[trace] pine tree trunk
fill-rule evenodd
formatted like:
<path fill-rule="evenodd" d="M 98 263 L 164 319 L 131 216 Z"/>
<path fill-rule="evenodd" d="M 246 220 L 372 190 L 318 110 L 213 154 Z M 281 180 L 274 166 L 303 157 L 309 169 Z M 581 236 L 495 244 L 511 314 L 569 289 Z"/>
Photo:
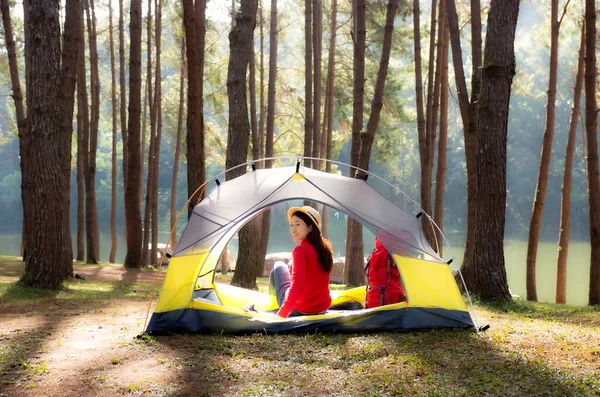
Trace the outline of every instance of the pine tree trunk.
<path fill-rule="evenodd" d="M 188 212 L 188 217 L 192 214 L 193 208 L 202 197 L 191 197 L 199 186 L 203 183 L 205 178 L 204 151 L 204 135 L 202 94 L 205 20 L 205 4 L 204 0 L 198 0 L 194 8 L 193 0 L 185 0 L 183 4 L 184 14 L 184 23 L 186 39 L 186 51 L 188 67 L 188 78 L 187 137 L 187 172 L 188 194 L 190 201 Z"/>
<path fill-rule="evenodd" d="M 27 133 L 27 121 L 25 113 L 24 101 L 20 83 L 15 44 L 12 29 L 12 24 L 10 16 L 10 9 L 8 0 L 0 0 L 0 12 L 1 10 L 5 36 L 6 50 L 8 54 L 9 65 L 11 80 L 12 95 L 15 107 L 16 115 L 16 120 L 19 138 Z M 25 244 L 25 225 L 22 225 L 22 232 L 20 253 L 24 258 Z"/>
<path fill-rule="evenodd" d="M 185 41 L 182 37 L 180 78 L 179 97 L 179 103 L 177 121 L 177 130 L 172 179 L 171 189 L 170 212 L 170 229 L 172 232 L 171 243 L 170 241 L 171 249 L 174 251 L 177 244 L 177 232 L 176 228 L 177 222 L 176 204 L 177 200 L 177 182 L 181 151 L 181 145 L 183 126 L 184 98 L 184 87 L 186 69 L 185 58 Z"/>
<path fill-rule="evenodd" d="M 269 69 L 268 82 L 266 130 L 265 155 L 267 159 L 264 164 L 264 168 L 272 168 L 273 160 L 271 159 L 274 155 L 274 127 L 276 108 L 276 85 L 277 77 L 278 31 L 278 19 L 277 0 L 271 0 L 270 30 L 269 35 Z M 269 241 L 270 229 L 271 211 L 267 210 L 262 213 L 260 220 L 260 250 L 257 275 L 262 275 L 264 267 L 264 259 L 266 255 Z"/>
<path fill-rule="evenodd" d="M 482 84 L 478 127 L 481 150 L 478 155 L 477 172 L 479 182 L 475 215 L 477 229 L 475 233 L 473 268 L 474 284 L 470 290 L 485 300 L 497 300 L 502 301 L 511 300 L 507 282 L 503 249 L 506 202 L 506 148 L 508 113 L 512 81 L 516 69 L 514 51 L 515 32 L 519 8 L 519 0 L 492 0 L 488 18 L 484 61 L 482 73 Z"/>
<path fill-rule="evenodd" d="M 75 60 L 78 54 L 76 45 L 78 8 L 76 2 L 68 1 L 66 7 L 64 38 L 65 43 L 61 66 L 59 2 L 33 2 L 25 11 L 27 82 L 27 108 L 37 110 L 28 115 L 29 129 L 20 138 L 21 169 L 22 175 L 22 195 L 27 253 L 25 260 L 25 271 L 20 280 L 26 286 L 56 290 L 61 289 L 63 280 L 72 275 L 72 248 L 70 236 L 70 207 L 71 127 L 73 112 L 73 96 L 75 84 Z"/>
<path fill-rule="evenodd" d="M 527 300 L 533 301 L 537 301 L 536 278 L 536 264 L 538 244 L 548 182 L 548 177 L 554 132 L 555 118 L 558 60 L 558 44 L 560 23 L 558 20 L 558 0 L 551 0 L 551 33 L 550 56 L 548 91 L 546 110 L 546 117 L 541 156 L 532 211 L 529 228 L 529 234 L 526 265 L 526 278 Z"/>
<path fill-rule="evenodd" d="M 446 19 L 444 18 L 445 10 L 445 0 L 440 0 L 438 14 L 438 38 L 436 47 L 435 66 L 433 85 L 430 81 L 429 90 L 433 86 L 432 96 L 428 96 L 428 104 L 426 116 L 425 135 L 425 147 L 422 151 L 421 178 L 421 207 L 428 215 L 433 215 L 433 206 L 431 201 L 434 159 L 436 135 L 440 96 L 442 60 L 442 46 L 445 29 Z M 425 236 L 431 246 L 437 251 L 438 247 L 435 240 L 435 231 L 433 226 L 429 217 L 423 216 L 421 219 Z M 433 68 L 433 63 L 430 63 L 430 72 Z M 430 52 L 430 61 L 434 60 Z"/>
<path fill-rule="evenodd" d="M 161 107 L 162 98 L 161 81 L 162 77 L 161 72 L 161 37 L 162 25 L 161 21 L 162 17 L 162 0 L 155 0 L 155 10 L 156 16 L 155 31 L 156 53 L 155 88 L 154 110 L 156 119 L 155 126 L 155 141 L 153 167 L 153 188 L 151 201 L 152 236 L 151 261 L 151 265 L 157 265 L 158 241 L 158 188 L 159 180 L 160 148 L 162 136 L 162 105 Z"/>
<path fill-rule="evenodd" d="M 119 99 L 120 121 L 121 133 L 123 145 L 122 163 L 123 185 L 127 187 L 127 177 L 128 173 L 127 168 L 128 152 L 127 137 L 128 139 L 127 124 L 127 112 L 126 105 L 127 101 L 125 75 L 125 57 L 124 34 L 124 21 L 123 0 L 119 0 L 119 19 L 118 23 L 119 35 L 119 88 L 120 92 Z M 126 212 L 127 205 L 126 204 L 127 201 L 124 194 L 124 236 L 127 241 L 127 227 L 126 223 L 128 218 Z"/>
<path fill-rule="evenodd" d="M 79 31 L 77 70 L 77 99 L 78 150 L 77 159 L 78 163 L 78 167 L 81 166 L 81 171 L 78 170 L 78 209 L 78 230 L 77 243 L 78 247 L 77 260 L 84 260 L 84 239 L 87 239 L 87 223 L 86 219 L 87 211 L 86 197 L 87 189 L 86 185 L 89 162 L 89 136 L 90 134 L 89 109 L 87 89 L 85 55 L 85 25 L 83 11 L 80 16 Z"/>
<path fill-rule="evenodd" d="M 468 289 L 474 283 L 471 266 L 474 254 L 475 210 L 478 180 L 476 171 L 477 149 L 478 108 L 481 83 L 481 12 L 478 0 L 471 0 L 471 21 L 473 65 L 472 74 L 472 88 L 470 101 L 468 95 L 463 64 L 457 13 L 454 0 L 446 0 L 447 16 L 452 46 L 452 55 L 457 93 L 462 122 L 465 145 L 465 157 L 467 173 L 467 211 L 465 249 L 461 271 Z"/>
<path fill-rule="evenodd" d="M 571 195 L 573 161 L 576 142 L 577 127 L 580 114 L 581 97 L 583 85 L 584 71 L 585 26 L 582 26 L 581 37 L 573 99 L 573 104 L 571 110 L 569 129 L 565 159 L 565 165 L 562 186 L 561 209 L 558 246 L 557 267 L 556 303 L 566 304 L 567 261 L 568 255 L 570 227 Z"/>
<path fill-rule="evenodd" d="M 245 163 L 249 143 L 250 127 L 248 118 L 246 72 L 248 68 L 250 53 L 249 43 L 251 39 L 256 20 L 257 0 L 241 0 L 240 12 L 236 16 L 236 23 L 229 35 L 230 45 L 230 54 L 227 81 L 227 90 L 229 102 L 229 119 L 226 169 Z M 251 249 L 258 246 L 259 238 L 259 225 L 255 217 L 247 223 L 238 233 L 239 239 L 238 257 L 232 284 L 246 288 L 256 288 L 256 280 L 259 257 L 259 250 Z M 232 179 L 243 174 L 246 170 L 239 167 L 225 174 L 227 179 Z"/>
<path fill-rule="evenodd" d="M 600 181 L 598 161 L 597 119 L 596 80 L 597 72 L 595 47 L 596 49 L 596 10 L 594 0 L 586 0 L 585 5 L 586 46 L 585 73 L 585 125 L 587 140 L 587 165 L 590 218 L 590 234 L 591 254 L 589 300 L 589 305 L 600 305 Z"/>
<path fill-rule="evenodd" d="M 112 0 L 109 0 L 109 46 L 110 54 L 111 76 L 111 97 L 112 119 L 112 152 L 111 161 L 112 165 L 111 180 L 111 202 L 110 225 L 111 246 L 108 259 L 108 263 L 115 263 L 118 243 L 116 230 L 117 182 L 117 119 L 118 115 L 117 110 L 118 105 L 116 95 L 116 80 L 115 59 L 114 48 L 113 29 L 114 31 L 113 23 Z"/>
<path fill-rule="evenodd" d="M 353 5 L 354 58 L 353 95 L 353 107 L 351 153 L 351 163 L 353 167 L 358 167 L 359 161 L 361 140 L 360 135 L 363 128 L 364 94 L 366 29 L 365 16 L 366 2 L 362 0 L 357 0 Z M 364 284 L 364 247 L 362 237 L 362 225 L 348 216 L 344 273 L 344 283 L 349 286 L 357 286 Z M 350 177 L 356 176 L 356 169 L 352 167 Z"/>
<path fill-rule="evenodd" d="M 313 122 L 313 117 L 312 113 L 313 109 L 313 83 L 312 46 L 312 0 L 305 0 L 305 107 L 304 122 L 305 126 L 304 137 L 304 150 L 303 154 L 305 158 L 312 156 Z M 312 161 L 306 158 L 305 162 L 305 166 L 310 167 L 312 166 Z"/>
<path fill-rule="evenodd" d="M 321 139 L 320 135 L 321 131 L 320 125 L 321 125 L 320 113 L 321 103 L 321 83 L 322 37 L 322 0 L 314 0 L 313 3 L 313 58 L 314 62 L 313 79 L 314 86 L 313 93 L 314 97 L 313 102 L 313 122 L 312 157 L 317 158 L 321 157 L 320 151 Z M 312 168 L 320 169 L 320 164 L 319 160 L 313 160 Z"/>
<path fill-rule="evenodd" d="M 432 128 L 433 110 L 434 94 L 436 82 L 434 78 L 435 62 L 435 35 L 437 26 L 436 22 L 437 8 L 437 0 L 432 0 L 431 5 L 430 44 L 429 52 L 427 97 L 425 111 L 425 132 L 420 138 L 419 145 L 420 161 L 421 165 L 420 174 L 421 178 L 420 193 L 421 208 L 428 214 L 431 214 L 431 179 L 433 159 L 431 159 L 433 151 L 431 147 L 434 143 Z M 428 217 L 424 216 L 422 218 L 423 228 L 427 239 L 431 244 L 433 241 L 433 236 Z"/>
<path fill-rule="evenodd" d="M 440 117 L 437 164 L 435 188 L 435 202 L 434 221 L 439 229 L 436 229 L 436 241 L 439 254 L 441 257 L 443 249 L 442 235 L 443 227 L 444 205 L 445 176 L 446 170 L 447 137 L 448 123 L 448 102 L 449 94 L 448 71 L 448 51 L 449 31 L 446 21 L 447 20 L 445 8 L 441 8 L 444 12 L 443 34 L 441 70 Z"/>
<path fill-rule="evenodd" d="M 263 9 L 262 0 L 261 0 L 260 5 L 259 23 L 260 27 L 260 90 L 259 113 L 259 158 L 265 158 L 265 115 L 264 92 L 264 39 L 263 16 Z"/>
<path fill-rule="evenodd" d="M 85 253 L 85 193 L 84 170 L 84 154 L 83 150 L 84 124 L 83 104 L 88 102 L 87 101 L 83 102 L 80 100 L 81 96 L 80 90 L 81 90 L 79 82 L 77 84 L 77 93 L 78 97 L 77 106 L 77 144 L 76 165 L 77 169 L 76 173 L 77 187 L 77 219 L 76 252 L 76 261 L 83 261 Z M 78 71 L 78 81 L 80 73 Z"/>
<path fill-rule="evenodd" d="M 154 157 L 156 130 L 156 116 L 154 100 L 154 95 L 152 79 L 152 6 L 153 0 L 148 0 L 146 24 L 147 26 L 147 60 L 146 83 L 147 87 L 146 96 L 149 105 L 150 121 L 150 139 L 148 153 L 145 205 L 144 206 L 143 231 L 142 254 L 142 266 L 149 264 L 154 264 L 155 260 L 151 255 L 148 248 L 151 243 L 152 199 L 155 179 L 154 176 Z M 142 137 L 142 145 L 141 158 L 144 159 L 144 151 L 145 133 L 143 132 Z M 145 107 L 144 105 L 144 121 L 142 130 L 145 131 L 146 122 Z M 140 178 L 143 182 L 143 166 Z M 142 195 L 142 189 L 139 194 Z"/>
<path fill-rule="evenodd" d="M 264 93 L 265 86 L 264 81 L 264 40 L 263 17 L 263 5 L 261 0 L 260 7 L 259 21 L 260 29 L 260 89 L 258 137 L 259 153 L 259 158 L 265 158 L 266 145 L 265 140 L 265 112 Z M 262 215 L 260 229 L 261 233 L 260 240 L 260 258 L 264 258 L 267 254 L 270 231 L 270 221 L 271 215 L 270 210 L 266 210 Z M 270 45 L 274 43 L 276 54 L 277 30 L 269 32 L 275 37 L 270 37 Z M 272 164 L 272 160 L 267 160 L 259 166 L 267 168 L 267 163 Z M 270 152 L 272 157 L 273 151 L 273 137 L 271 137 L 271 145 Z M 261 265 L 262 271 L 264 271 L 264 261 Z M 276 75 L 276 67 L 277 63 L 275 58 L 275 77 Z M 259 271 L 259 276 L 262 275 Z"/>
<path fill-rule="evenodd" d="M 141 213 L 139 204 L 140 200 L 139 194 L 141 161 L 140 154 L 140 121 L 141 111 L 140 107 L 141 101 L 141 39 L 142 27 L 141 0 L 132 0 L 130 7 L 130 52 L 129 107 L 127 148 L 128 152 L 127 175 L 125 188 L 127 236 L 127 251 L 124 266 L 128 268 L 137 268 L 141 267 L 142 231 Z"/>
<path fill-rule="evenodd" d="M 416 100 L 417 121 L 418 137 L 420 147 L 425 145 L 425 121 L 424 110 L 423 93 L 422 70 L 421 49 L 421 45 L 420 41 L 421 37 L 420 32 L 420 13 L 419 0 L 413 0 L 413 26 L 414 42 L 415 64 L 415 78 Z"/>
<path fill-rule="evenodd" d="M 328 57 L 328 65 L 325 100 L 325 108 L 323 124 L 323 136 L 324 144 L 323 146 L 326 159 L 331 159 L 333 146 L 332 138 L 333 116 L 333 94 L 335 75 L 335 52 L 337 29 L 337 0 L 332 0 L 331 7 L 330 34 L 330 41 Z M 329 234 L 328 228 L 329 220 L 329 208 L 323 205 L 322 214 L 322 233 L 327 239 Z M 331 172 L 331 162 L 325 162 L 325 172 Z"/>
<path fill-rule="evenodd" d="M 86 245 L 87 251 L 86 262 L 89 264 L 97 264 L 99 261 L 99 235 L 98 216 L 96 200 L 95 178 L 96 176 L 96 157 L 100 108 L 100 90 L 97 47 L 96 36 L 96 25 L 94 5 L 94 1 L 90 0 L 89 6 L 85 7 L 86 11 L 90 59 L 90 74 L 91 78 L 90 82 L 91 92 L 91 114 L 89 128 L 89 149 L 87 150 L 88 160 L 85 175 L 86 200 L 85 204 L 86 210 Z M 84 0 L 85 5 L 88 0 Z"/>

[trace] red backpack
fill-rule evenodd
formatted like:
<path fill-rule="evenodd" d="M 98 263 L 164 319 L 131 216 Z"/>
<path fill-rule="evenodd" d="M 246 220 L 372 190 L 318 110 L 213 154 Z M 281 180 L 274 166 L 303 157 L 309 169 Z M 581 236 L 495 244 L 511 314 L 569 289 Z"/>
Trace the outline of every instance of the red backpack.
<path fill-rule="evenodd" d="M 401 284 L 399 271 L 391 255 L 380 241 L 376 237 L 375 242 L 375 248 L 369 257 L 365 269 L 367 276 L 368 283 L 367 287 L 366 308 L 371 308 L 406 301 L 406 294 Z"/>

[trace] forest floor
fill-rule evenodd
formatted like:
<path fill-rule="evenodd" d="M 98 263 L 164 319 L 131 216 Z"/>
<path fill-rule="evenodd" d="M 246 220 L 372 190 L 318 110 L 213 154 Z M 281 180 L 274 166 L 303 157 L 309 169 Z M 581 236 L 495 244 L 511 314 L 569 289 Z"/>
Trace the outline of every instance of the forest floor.
<path fill-rule="evenodd" d="M 486 332 L 444 331 L 398 333 L 263 335 L 238 336 L 220 335 L 179 335 L 135 338 L 143 331 L 156 272 L 149 270 L 132 271 L 116 265 L 89 266 L 77 263 L 73 271 L 86 279 L 69 281 L 63 291 L 55 293 L 21 287 L 15 284 L 24 269 L 24 264 L 14 257 L 0 257 L 0 396 L 103 396 L 126 395 L 165 396 L 466 396 L 600 396 L 600 308 L 517 302 L 499 305 L 476 304 L 477 321 L 492 326 Z M 218 280 L 228 283 L 231 276 Z"/>

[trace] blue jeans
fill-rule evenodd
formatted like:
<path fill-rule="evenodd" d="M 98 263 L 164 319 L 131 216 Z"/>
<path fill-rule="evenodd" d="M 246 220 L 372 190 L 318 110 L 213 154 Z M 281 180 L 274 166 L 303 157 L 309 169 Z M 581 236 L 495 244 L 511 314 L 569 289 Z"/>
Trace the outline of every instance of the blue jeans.
<path fill-rule="evenodd" d="M 269 291 L 271 295 L 275 295 L 277 299 L 278 306 L 281 307 L 285 299 L 285 295 L 287 291 L 291 285 L 291 278 L 288 265 L 281 261 L 276 261 L 270 273 L 269 278 Z"/>
<path fill-rule="evenodd" d="M 291 276 L 289 270 L 289 266 L 285 263 L 281 261 L 277 261 L 274 265 L 269 276 L 269 293 L 276 296 L 278 305 L 280 308 L 285 300 L 285 295 L 291 284 Z M 293 309 L 289 317 L 309 315 L 312 314 L 323 314 L 321 313 L 303 313 Z"/>

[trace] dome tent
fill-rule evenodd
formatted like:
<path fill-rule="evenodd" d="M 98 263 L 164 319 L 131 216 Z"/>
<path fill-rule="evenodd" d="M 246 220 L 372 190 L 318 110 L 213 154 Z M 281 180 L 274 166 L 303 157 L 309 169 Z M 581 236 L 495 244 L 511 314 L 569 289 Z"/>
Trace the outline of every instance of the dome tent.
<path fill-rule="evenodd" d="M 327 173 L 304 167 L 299 162 L 294 166 L 254 170 L 223 183 L 214 178 L 217 187 L 196 206 L 171 258 L 157 304 L 146 329 L 147 333 L 182 332 L 192 333 L 205 332 L 244 333 L 261 332 L 273 333 L 294 331 L 351 332 L 366 330 L 401 330 L 447 328 L 474 328 L 469 312 L 463 300 L 449 265 L 441 259 L 425 239 L 421 224 L 422 211 L 414 214 L 396 205 L 380 194 L 364 180 Z M 329 310 L 324 314 L 283 319 L 271 313 L 278 308 L 275 297 L 268 294 L 213 282 L 218 261 L 228 242 L 245 223 L 261 212 L 279 203 L 284 203 L 292 200 L 310 200 L 338 210 L 353 218 L 380 238 L 395 259 L 407 297 L 407 302 L 369 309 L 353 310 Z M 332 291 L 332 307 L 349 302 L 358 302 L 364 307 L 365 287 L 341 291 Z M 253 302 L 258 312 L 246 312 L 243 307 Z"/>

